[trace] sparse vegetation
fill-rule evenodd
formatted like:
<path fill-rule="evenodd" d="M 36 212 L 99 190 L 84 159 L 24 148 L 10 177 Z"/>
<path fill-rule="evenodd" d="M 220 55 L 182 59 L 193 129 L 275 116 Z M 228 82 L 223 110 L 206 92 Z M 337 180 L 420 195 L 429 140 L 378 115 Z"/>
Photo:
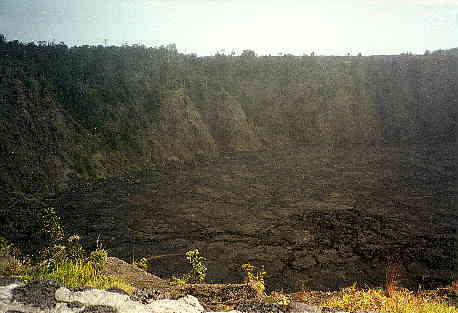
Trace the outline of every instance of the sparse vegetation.
<path fill-rule="evenodd" d="M 48 222 L 42 224 L 46 227 L 42 230 L 51 239 L 55 239 L 54 244 L 46 247 L 41 254 L 41 261 L 36 264 L 31 265 L 29 259 L 18 261 L 11 253 L 17 253 L 17 249 L 4 238 L 0 236 L 0 257 L 8 262 L 0 262 L 0 275 L 14 276 L 27 281 L 33 279 L 46 278 L 55 280 L 72 287 L 91 287 L 101 289 L 116 287 L 129 293 L 133 293 L 134 287 L 113 276 L 105 274 L 105 265 L 108 254 L 104 249 L 97 249 L 87 255 L 80 243 L 80 238 L 77 234 L 66 238 L 63 245 L 59 240 L 64 240 L 65 236 L 53 209 L 48 208 L 43 211 Z M 342 290 L 336 295 L 321 303 L 321 306 L 348 311 L 371 311 L 397 313 L 458 313 L 457 307 L 446 304 L 447 297 L 434 292 L 421 294 L 399 287 L 398 281 L 400 277 L 400 265 L 395 263 L 388 263 L 386 274 L 385 288 L 371 289 L 358 289 L 355 284 Z M 255 267 L 250 264 L 243 264 L 242 269 L 246 274 L 244 281 L 256 289 L 259 300 L 264 303 L 287 307 L 292 301 L 290 296 L 281 292 L 273 291 L 269 296 L 265 296 L 265 271 L 255 271 Z M 205 265 L 205 258 L 201 256 L 199 250 L 195 249 L 186 252 L 186 259 L 192 266 L 192 271 L 178 278 L 174 278 L 175 282 L 182 284 L 191 283 L 202 283 L 205 279 L 207 269 Z M 143 269 L 147 269 L 148 263 L 147 258 L 143 258 L 133 264 Z M 458 282 L 454 281 L 449 288 L 450 292 L 458 293 Z"/>
<path fill-rule="evenodd" d="M 125 291 L 128 293 L 132 293 L 134 289 L 131 285 L 113 276 L 104 274 L 99 263 L 95 263 L 91 261 L 69 261 L 56 264 L 54 268 L 50 271 L 42 273 L 39 277 L 53 279 L 71 287 L 82 287 L 80 286 L 91 287 L 101 289 L 107 289 L 112 287 L 116 287 Z"/>
<path fill-rule="evenodd" d="M 384 289 L 357 289 L 355 285 L 353 286 L 344 290 L 341 294 L 330 299 L 322 304 L 325 306 L 347 311 L 359 311 L 357 310 L 397 313 L 457 313 L 458 311 L 455 307 L 447 305 L 444 298 L 436 295 L 424 296 L 417 295 L 413 292 L 405 289 L 401 289 L 391 292 L 389 297 Z"/>
<path fill-rule="evenodd" d="M 246 278 L 245 276 L 244 281 L 248 283 L 253 285 L 253 287 L 257 290 L 258 294 L 259 297 L 263 297 L 265 294 L 265 284 L 264 279 L 266 275 L 266 271 L 256 272 L 255 274 L 255 267 L 252 265 L 248 263 L 242 265 L 242 269 L 246 274 Z"/>
<path fill-rule="evenodd" d="M 207 269 L 205 262 L 205 258 L 201 256 L 198 249 L 187 251 L 186 255 L 186 259 L 192 266 L 192 270 L 188 273 L 179 277 L 172 277 L 172 281 L 179 284 L 190 283 L 201 283 L 205 280 Z"/>
<path fill-rule="evenodd" d="M 4 238 L 0 238 L 0 256 L 6 260 L 0 264 L 0 275 L 14 276 L 26 281 L 43 278 L 52 279 L 72 287 L 90 287 L 104 289 L 115 287 L 119 288 L 129 293 L 133 293 L 134 287 L 111 275 L 105 274 L 105 266 L 108 255 L 106 251 L 102 249 L 97 249 L 88 254 L 83 248 L 81 244 L 79 235 L 73 235 L 66 238 L 58 216 L 53 208 L 45 208 L 42 212 L 40 221 L 41 231 L 47 240 L 44 248 L 40 250 L 38 255 L 20 260 L 15 258 L 12 254 L 16 250 L 13 245 Z"/>

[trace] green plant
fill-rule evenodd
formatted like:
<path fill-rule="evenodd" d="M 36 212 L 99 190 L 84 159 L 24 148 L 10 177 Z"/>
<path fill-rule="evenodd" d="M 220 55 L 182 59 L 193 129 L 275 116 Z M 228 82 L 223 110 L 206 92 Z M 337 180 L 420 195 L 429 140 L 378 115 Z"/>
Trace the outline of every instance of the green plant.
<path fill-rule="evenodd" d="M 79 235 L 73 235 L 69 237 L 68 237 L 65 245 L 66 249 L 65 253 L 67 259 L 75 261 L 80 260 L 82 260 L 85 256 L 85 252 L 82 246 L 80 241 L 81 239 Z"/>
<path fill-rule="evenodd" d="M 40 224 L 40 228 L 45 237 L 44 239 L 49 243 L 53 244 L 62 241 L 64 238 L 64 233 L 60 221 L 60 217 L 56 213 L 54 208 L 49 207 L 43 209 L 41 213 Z"/>
<path fill-rule="evenodd" d="M 0 256 L 7 258 L 4 265 L 0 263 L 0 275 L 14 276 L 26 280 L 45 278 L 53 279 L 72 287 L 92 287 L 102 289 L 113 287 L 121 288 L 130 294 L 134 288 L 130 285 L 115 277 L 105 273 L 105 267 L 108 255 L 107 251 L 99 248 L 87 255 L 81 244 L 79 235 L 73 235 L 65 239 L 65 236 L 60 221 L 53 208 L 47 208 L 42 211 L 40 222 L 41 226 L 41 233 L 46 240 L 45 247 L 38 251 L 38 255 L 34 256 L 35 261 L 34 265 L 24 262 L 19 261 L 9 255 L 16 250 L 6 239 L 0 237 Z"/>
<path fill-rule="evenodd" d="M 254 273 L 255 267 L 252 265 L 248 263 L 242 265 L 242 269 L 246 274 L 244 281 L 251 285 L 255 288 L 257 292 L 260 297 L 264 296 L 265 286 L 264 277 L 266 276 L 266 272 L 264 271 Z"/>
<path fill-rule="evenodd" d="M 84 261 L 70 261 L 58 263 L 53 270 L 43 274 L 42 277 L 53 279 L 71 287 L 82 287 L 80 286 L 91 287 L 101 289 L 105 289 L 115 287 L 122 289 L 128 293 L 132 293 L 133 287 L 119 279 L 118 279 L 113 276 L 105 274 L 101 269 L 98 264 L 94 263 L 91 261 L 84 262 Z"/>
<path fill-rule="evenodd" d="M 172 277 L 172 281 L 179 284 L 190 283 L 200 283 L 204 281 L 206 276 L 207 268 L 205 264 L 205 258 L 201 256 L 198 249 L 187 251 L 186 255 L 186 259 L 192 266 L 192 270 L 188 273 L 180 277 Z"/>
<path fill-rule="evenodd" d="M 97 248 L 97 249 L 91 252 L 89 256 L 88 261 L 91 262 L 95 265 L 101 270 L 103 270 L 105 269 L 105 265 L 108 257 L 108 255 L 107 251 L 103 249 Z"/>
<path fill-rule="evenodd" d="M 20 278 L 26 280 L 31 277 L 30 272 L 31 271 L 30 260 L 27 258 L 20 258 L 21 254 L 19 249 L 12 244 L 4 237 L 0 237 L 0 275 L 7 276 L 12 276 Z"/>
<path fill-rule="evenodd" d="M 65 254 L 65 245 L 60 245 L 54 244 L 56 245 L 49 246 L 42 249 L 39 253 L 39 261 L 37 265 L 40 272 L 52 271 L 55 266 L 60 263 L 67 261 Z"/>

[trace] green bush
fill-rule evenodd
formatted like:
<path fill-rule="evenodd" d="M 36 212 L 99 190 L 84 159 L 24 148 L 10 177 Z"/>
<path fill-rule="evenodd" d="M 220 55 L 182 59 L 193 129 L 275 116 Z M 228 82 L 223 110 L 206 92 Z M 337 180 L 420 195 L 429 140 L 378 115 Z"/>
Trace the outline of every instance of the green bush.
<path fill-rule="evenodd" d="M 192 270 L 188 273 L 180 277 L 172 277 L 172 281 L 180 284 L 185 283 L 201 283 L 205 280 L 207 269 L 205 263 L 205 258 L 201 256 L 198 249 L 187 251 L 186 255 L 186 259 L 192 266 Z"/>
<path fill-rule="evenodd" d="M 262 297 L 266 294 L 264 294 L 265 290 L 265 285 L 264 278 L 267 272 L 263 271 L 255 273 L 254 274 L 255 267 L 248 263 L 242 265 L 242 270 L 246 273 L 246 277 L 243 280 L 249 284 L 252 284 L 254 288 L 255 288 L 258 294 L 258 296 Z"/>
<path fill-rule="evenodd" d="M 64 233 L 60 221 L 60 217 L 56 213 L 54 208 L 49 207 L 42 210 L 41 214 L 40 223 L 40 227 L 41 231 L 45 238 L 44 238 L 48 243 L 53 244 L 60 242 L 64 239 Z"/>
<path fill-rule="evenodd" d="M 89 262 L 91 262 L 101 269 L 103 270 L 107 260 L 108 256 L 108 254 L 106 250 L 98 248 L 90 253 L 89 258 Z"/>

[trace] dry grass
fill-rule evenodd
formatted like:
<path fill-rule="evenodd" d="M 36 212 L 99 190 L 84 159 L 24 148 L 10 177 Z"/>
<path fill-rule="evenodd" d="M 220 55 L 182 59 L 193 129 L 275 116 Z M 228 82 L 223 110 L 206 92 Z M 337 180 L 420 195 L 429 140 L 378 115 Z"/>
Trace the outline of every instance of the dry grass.
<path fill-rule="evenodd" d="M 335 308 L 340 310 L 349 311 L 370 311 L 396 313 L 458 313 L 457 307 L 446 304 L 447 296 L 438 291 L 420 292 L 415 293 L 406 289 L 400 287 L 400 283 L 405 275 L 400 264 L 393 261 L 388 261 L 385 273 L 385 277 L 384 288 L 372 289 L 360 289 L 356 288 L 356 284 L 350 287 L 345 289 L 321 303 L 322 306 Z M 445 289 L 451 292 L 458 290 L 458 282 L 454 281 L 451 286 Z"/>
<path fill-rule="evenodd" d="M 354 286 L 345 289 L 342 293 L 327 300 L 322 305 L 326 307 L 330 307 L 346 311 L 359 311 L 357 310 L 396 313 L 458 313 L 457 307 L 446 305 L 445 298 L 433 293 L 420 295 L 408 290 L 399 288 L 390 291 L 390 296 L 384 289 L 374 289 L 360 290 Z"/>

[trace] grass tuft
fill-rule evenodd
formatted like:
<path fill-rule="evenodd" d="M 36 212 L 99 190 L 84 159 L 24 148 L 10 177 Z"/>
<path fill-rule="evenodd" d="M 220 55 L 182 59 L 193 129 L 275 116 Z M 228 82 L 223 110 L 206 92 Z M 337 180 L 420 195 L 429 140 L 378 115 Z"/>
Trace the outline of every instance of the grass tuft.
<path fill-rule="evenodd" d="M 133 287 L 119 279 L 113 276 L 103 273 L 99 268 L 98 263 L 77 261 L 76 262 L 68 261 L 56 265 L 52 271 L 42 274 L 41 277 L 52 279 L 71 287 L 90 287 L 100 289 L 107 289 L 113 287 L 115 287 L 123 290 L 130 294 L 134 291 Z"/>

